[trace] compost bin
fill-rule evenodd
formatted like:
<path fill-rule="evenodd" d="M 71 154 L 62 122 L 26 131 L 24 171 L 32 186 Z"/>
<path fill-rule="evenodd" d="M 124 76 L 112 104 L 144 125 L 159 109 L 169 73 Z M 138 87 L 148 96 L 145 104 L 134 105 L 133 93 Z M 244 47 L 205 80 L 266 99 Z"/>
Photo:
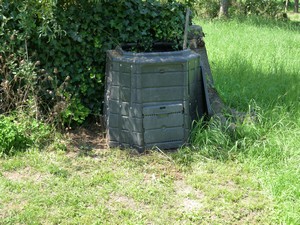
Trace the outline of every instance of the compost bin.
<path fill-rule="evenodd" d="M 192 127 L 192 123 L 197 117 L 201 117 L 205 112 L 205 100 L 200 63 L 200 55 L 189 49 L 178 51 L 167 51 L 161 51 L 137 53 L 128 51 L 124 48 L 119 47 L 107 52 L 105 114 L 106 118 L 107 134 L 108 143 L 110 147 L 116 147 L 135 148 L 140 152 L 146 149 L 150 149 L 156 146 L 161 149 L 171 149 L 180 147 L 187 141 Z"/>

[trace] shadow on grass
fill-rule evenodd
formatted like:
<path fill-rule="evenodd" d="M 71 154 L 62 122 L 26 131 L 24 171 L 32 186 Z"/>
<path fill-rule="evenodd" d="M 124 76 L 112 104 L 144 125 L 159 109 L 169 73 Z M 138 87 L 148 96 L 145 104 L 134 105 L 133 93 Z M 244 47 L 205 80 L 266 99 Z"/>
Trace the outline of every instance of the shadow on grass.
<path fill-rule="evenodd" d="M 299 103 L 300 89 L 300 77 L 298 73 L 294 72 L 288 72 L 282 65 L 274 63 L 268 73 L 262 68 L 256 69 L 250 62 L 243 58 L 243 56 L 235 55 L 226 61 L 231 63 L 216 64 L 214 69 L 218 74 L 216 84 L 219 92 L 227 104 L 244 110 L 248 110 L 249 102 L 253 100 L 261 107 L 265 110 L 277 106 L 289 107 L 290 106 Z"/>
<path fill-rule="evenodd" d="M 274 27 L 282 29 L 288 31 L 299 31 L 300 27 L 300 21 L 292 21 L 288 19 L 284 20 L 281 20 L 269 19 L 257 16 L 252 16 L 247 17 L 239 17 L 233 19 L 235 19 L 240 23 L 244 23 L 248 25 L 252 25 L 257 27 L 274 28 Z"/>

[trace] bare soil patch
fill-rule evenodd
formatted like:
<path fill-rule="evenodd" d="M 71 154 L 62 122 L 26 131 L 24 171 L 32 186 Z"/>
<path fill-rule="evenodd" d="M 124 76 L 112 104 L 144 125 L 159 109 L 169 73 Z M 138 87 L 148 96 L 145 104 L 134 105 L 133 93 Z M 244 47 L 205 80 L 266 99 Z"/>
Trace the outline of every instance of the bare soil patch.
<path fill-rule="evenodd" d="M 89 151 L 94 150 L 100 150 L 107 149 L 108 147 L 106 141 L 105 132 L 105 128 L 102 122 L 96 123 L 98 122 L 92 122 L 94 123 L 90 123 L 83 125 L 85 126 L 78 127 L 73 130 L 68 130 L 66 134 L 70 141 L 71 150 L 73 150 L 69 153 L 71 154 L 71 152 L 88 154 Z"/>
<path fill-rule="evenodd" d="M 110 210 L 114 211 L 120 208 L 121 207 L 117 205 L 121 205 L 122 207 L 136 211 L 147 210 L 145 209 L 149 208 L 148 206 L 140 202 L 135 201 L 134 199 L 123 195 L 115 194 L 111 194 L 110 199 L 108 203 Z"/>
<path fill-rule="evenodd" d="M 3 176 L 7 179 L 11 181 L 18 182 L 28 182 L 26 181 L 33 182 L 39 182 L 48 177 L 47 174 L 45 174 L 35 171 L 30 167 L 27 167 L 20 170 L 14 171 L 8 171 L 2 172 Z"/>
<path fill-rule="evenodd" d="M 199 210 L 203 207 L 203 204 L 204 194 L 200 192 L 201 191 L 195 189 L 191 186 L 185 183 L 184 180 L 178 180 L 174 182 L 174 184 L 175 192 L 179 198 L 178 200 L 178 204 L 180 208 L 183 212 L 191 212 Z"/>

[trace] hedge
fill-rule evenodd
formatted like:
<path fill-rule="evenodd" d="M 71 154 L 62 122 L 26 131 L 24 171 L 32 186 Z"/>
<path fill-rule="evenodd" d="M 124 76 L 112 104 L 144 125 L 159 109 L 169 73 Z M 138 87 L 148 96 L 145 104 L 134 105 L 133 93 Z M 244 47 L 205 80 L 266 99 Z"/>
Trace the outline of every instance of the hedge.
<path fill-rule="evenodd" d="M 182 46 L 185 17 L 185 5 L 170 0 L 165 3 L 155 0 L 103 0 L 98 1 L 76 0 L 44 0 L 40 1 L 32 0 L 2 0 L 0 11 L 1 28 L 0 33 L 0 52 L 1 62 L 0 78 L 2 83 L 8 79 L 13 79 L 13 70 L 3 70 L 12 54 L 15 59 L 15 63 L 20 64 L 22 60 L 31 61 L 35 66 L 34 70 L 37 74 L 38 80 L 35 85 L 39 85 L 39 96 L 42 100 L 40 104 L 48 107 L 41 106 L 44 110 L 55 106 L 58 100 L 54 97 L 58 90 L 62 91 L 62 98 L 70 100 L 68 109 L 76 120 L 82 122 L 88 114 L 100 114 L 101 110 L 104 92 L 104 82 L 106 51 L 113 48 L 122 43 L 135 43 L 142 51 L 150 51 L 154 42 L 173 42 L 176 49 Z M 63 91 L 59 88 L 63 85 Z"/>

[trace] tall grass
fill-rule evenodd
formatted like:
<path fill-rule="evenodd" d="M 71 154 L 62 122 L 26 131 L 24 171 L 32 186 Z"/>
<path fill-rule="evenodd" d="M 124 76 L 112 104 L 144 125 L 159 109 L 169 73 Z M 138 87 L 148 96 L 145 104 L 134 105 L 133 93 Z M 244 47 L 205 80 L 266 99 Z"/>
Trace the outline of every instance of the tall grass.
<path fill-rule="evenodd" d="M 247 20 L 213 21 L 200 21 L 196 23 L 201 25 L 206 35 L 205 39 L 216 87 L 226 103 L 231 106 L 246 112 L 253 108 L 258 116 L 256 121 L 248 120 L 237 125 L 234 133 L 229 129 L 221 129 L 215 120 L 204 130 L 201 126 L 195 129 L 193 136 L 194 144 L 199 150 L 200 154 L 218 160 L 236 160 L 254 171 L 261 180 L 263 188 L 267 191 L 276 204 L 276 221 L 281 223 L 296 224 L 300 223 L 300 119 L 300 23 L 277 22 L 264 20 L 257 18 L 251 18 Z"/>

